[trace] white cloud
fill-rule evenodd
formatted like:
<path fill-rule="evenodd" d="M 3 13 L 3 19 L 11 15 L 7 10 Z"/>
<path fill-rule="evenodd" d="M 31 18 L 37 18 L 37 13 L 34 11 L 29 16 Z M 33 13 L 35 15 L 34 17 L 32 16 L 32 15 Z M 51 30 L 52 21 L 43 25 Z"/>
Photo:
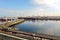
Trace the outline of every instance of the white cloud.
<path fill-rule="evenodd" d="M 38 16 L 57 16 L 58 15 L 59 17 L 60 13 L 59 15 L 60 12 L 59 11 L 57 12 L 58 11 L 52 12 L 47 12 L 51 9 L 49 9 L 38 7 L 35 8 L 27 10 L 22 10 L 10 9 L 0 8 L 0 15 L 1 17 L 1 12 L 4 17 L 5 15 L 8 16 L 35 16 L 33 15 Z M 56 13 L 57 13 L 57 14 L 56 15 Z"/>
<path fill-rule="evenodd" d="M 60 13 L 60 1 L 58 0 L 33 0 L 29 1 L 33 3 L 34 4 L 35 4 L 36 7 L 33 7 L 33 9 L 27 9 L 29 10 L 24 9 L 26 10 L 22 10 L 10 9 L 0 8 L 0 16 L 1 14 L 1 13 L 6 14 L 9 16 L 9 15 L 12 16 L 34 16 L 32 15 L 41 16 L 57 16 L 58 15 L 59 17 Z M 33 4 L 33 6 L 34 6 L 34 5 Z"/>
<path fill-rule="evenodd" d="M 34 9 L 35 13 L 35 14 L 45 16 L 60 16 L 60 0 L 31 0 L 32 4 L 37 6 L 39 7 L 36 7 L 35 11 Z"/>
<path fill-rule="evenodd" d="M 58 9 L 60 9 L 60 0 L 32 0 L 34 3 L 38 5 L 43 4 L 48 6 L 51 7 Z"/>
<path fill-rule="evenodd" d="M 2 16 L 19 16 L 22 12 L 21 10 L 16 10 L 16 9 L 5 9 L 5 8 L 0 8 L 0 17 L 2 15 Z M 3 14 L 3 15 L 2 14 Z"/>
<path fill-rule="evenodd" d="M 11 9 L 0 8 L 0 17 L 1 15 L 6 16 L 13 16 L 11 17 L 16 16 L 30 16 L 34 15 L 36 10 L 34 9 L 27 10 L 23 10 Z"/>

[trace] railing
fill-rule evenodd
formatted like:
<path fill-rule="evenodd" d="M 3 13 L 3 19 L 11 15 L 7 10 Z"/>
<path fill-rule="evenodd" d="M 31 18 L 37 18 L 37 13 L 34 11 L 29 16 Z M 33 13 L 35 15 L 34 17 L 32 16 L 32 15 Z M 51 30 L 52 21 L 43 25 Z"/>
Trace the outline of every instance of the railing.
<path fill-rule="evenodd" d="M 5 36 L 9 35 L 14 36 L 19 38 L 15 38 L 17 39 L 21 38 L 33 40 L 44 40 L 42 39 L 47 40 L 60 40 L 60 37 L 56 36 L 49 35 L 45 34 L 41 34 L 31 33 L 19 31 L 4 31 L 0 30 L 0 35 L 2 35 L 7 34 Z M 14 37 L 13 36 L 13 38 L 14 38 Z"/>

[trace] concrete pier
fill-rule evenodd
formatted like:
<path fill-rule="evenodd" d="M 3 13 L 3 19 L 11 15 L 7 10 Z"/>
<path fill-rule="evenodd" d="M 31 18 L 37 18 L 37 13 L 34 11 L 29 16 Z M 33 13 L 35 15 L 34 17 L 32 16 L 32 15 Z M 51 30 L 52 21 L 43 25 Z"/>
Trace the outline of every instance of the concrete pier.
<path fill-rule="evenodd" d="M 20 20 L 8 21 L 3 24 L 0 24 L 0 29 L 8 28 L 17 24 L 20 23 L 24 22 L 24 19 L 18 19 Z"/>

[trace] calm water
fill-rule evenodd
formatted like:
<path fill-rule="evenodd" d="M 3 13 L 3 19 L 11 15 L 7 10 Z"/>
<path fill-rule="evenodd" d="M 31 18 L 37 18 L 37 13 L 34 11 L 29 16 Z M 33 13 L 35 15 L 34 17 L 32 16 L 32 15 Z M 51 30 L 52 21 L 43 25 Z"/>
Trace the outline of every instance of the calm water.
<path fill-rule="evenodd" d="M 37 20 L 35 21 L 25 21 L 24 23 L 16 25 L 15 28 L 16 26 L 19 30 L 29 32 L 41 33 L 46 34 L 58 36 L 60 36 L 60 21 L 48 21 L 50 20 L 46 21 Z"/>

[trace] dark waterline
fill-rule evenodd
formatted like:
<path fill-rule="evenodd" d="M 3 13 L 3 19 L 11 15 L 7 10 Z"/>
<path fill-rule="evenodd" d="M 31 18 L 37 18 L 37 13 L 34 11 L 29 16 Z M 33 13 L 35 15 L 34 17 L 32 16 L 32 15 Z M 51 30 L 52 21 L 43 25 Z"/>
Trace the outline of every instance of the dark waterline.
<path fill-rule="evenodd" d="M 34 20 L 36 21 L 32 20 L 34 21 L 29 20 L 31 21 L 25 21 L 24 23 L 16 25 L 15 27 L 22 31 L 28 32 L 41 33 L 51 35 L 60 36 L 60 21 L 52 21 L 50 20 L 46 21 L 42 20 L 44 21 L 38 20 Z"/>

